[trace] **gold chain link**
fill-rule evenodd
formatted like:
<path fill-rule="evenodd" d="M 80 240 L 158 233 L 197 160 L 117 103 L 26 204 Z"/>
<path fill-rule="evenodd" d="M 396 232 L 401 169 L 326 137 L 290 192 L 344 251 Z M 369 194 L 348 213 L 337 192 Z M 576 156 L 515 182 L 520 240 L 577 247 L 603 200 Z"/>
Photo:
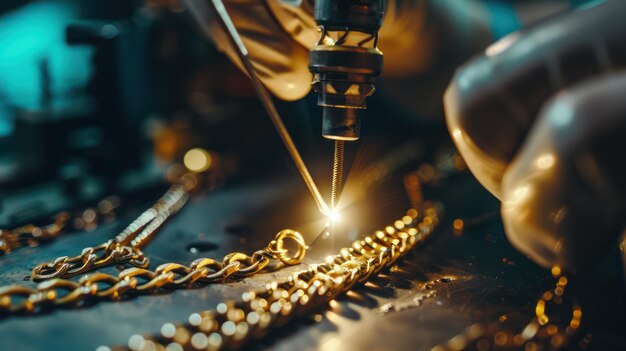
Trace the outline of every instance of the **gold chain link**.
<path fill-rule="evenodd" d="M 75 306 L 87 301 L 92 302 L 103 300 L 118 300 L 133 294 L 149 294 L 164 289 L 178 289 L 223 282 L 232 277 L 237 278 L 249 277 L 263 270 L 275 270 L 287 265 L 299 264 L 303 258 L 307 248 L 301 235 L 293 230 L 282 230 L 265 249 L 257 251 L 250 256 L 239 252 L 230 253 L 220 261 L 209 258 L 201 258 L 194 261 L 188 266 L 176 263 L 161 264 L 154 271 L 135 267 L 124 270 L 116 276 L 103 273 L 96 273 L 84 276 L 77 282 L 58 278 L 44 281 L 35 288 L 18 285 L 0 287 L 0 313 L 8 314 L 15 313 L 34 313 L 48 308 L 64 306 Z M 285 248 L 286 240 L 292 240 L 296 246 L 296 252 L 292 256 Z"/>
<path fill-rule="evenodd" d="M 70 216 L 64 212 L 55 216 L 54 222 L 44 226 L 39 226 L 32 224 L 27 224 L 11 230 L 4 229 L 0 229 L 0 255 L 8 253 L 22 246 L 37 246 L 42 241 L 51 240 L 57 237 L 66 226 Z"/>
<path fill-rule="evenodd" d="M 292 275 L 280 282 L 271 282 L 263 291 L 250 291 L 243 293 L 239 301 L 229 301 L 221 303 L 215 309 L 192 314 L 187 323 L 179 325 L 165 323 L 160 334 L 149 336 L 134 335 L 129 340 L 128 345 L 118 349 L 145 350 L 211 350 L 240 348 L 250 341 L 266 335 L 270 330 L 282 326 L 297 315 L 311 315 L 314 311 L 325 307 L 332 299 L 349 290 L 356 284 L 363 283 L 383 269 L 391 266 L 411 249 L 426 240 L 434 230 L 439 220 L 439 211 L 437 206 L 427 206 L 419 222 L 416 210 L 410 210 L 402 220 L 395 222 L 396 227 L 388 227 L 383 231 L 377 231 L 361 240 L 354 241 L 350 247 L 341 249 L 339 254 L 332 257 L 324 263 L 310 266 L 307 270 Z"/>
<path fill-rule="evenodd" d="M 193 261 L 189 267 L 178 263 L 161 264 L 155 271 L 148 270 L 149 258 L 142 253 L 141 248 L 146 245 L 165 221 L 180 210 L 188 200 L 190 191 L 197 187 L 197 179 L 193 174 L 188 174 L 175 184 L 150 208 L 143 213 L 112 240 L 93 247 L 85 248 L 80 255 L 73 257 L 60 257 L 53 261 L 41 264 L 32 270 L 32 280 L 44 280 L 35 288 L 19 285 L 0 286 L 0 314 L 23 313 L 35 313 L 52 307 L 73 306 L 89 301 L 118 300 L 132 294 L 152 293 L 164 289 L 186 288 L 225 281 L 230 278 L 239 278 L 248 277 L 264 270 L 275 270 L 287 265 L 299 264 L 304 257 L 307 249 L 304 239 L 298 232 L 289 229 L 279 232 L 266 248 L 254 252 L 252 256 L 239 252 L 230 253 L 220 261 L 209 258 L 203 258 Z M 121 263 L 128 263 L 134 266 L 120 272 L 117 276 L 103 273 L 96 273 L 83 276 L 77 282 L 65 279 L 79 275 L 107 266 Z M 285 245 L 290 239 L 295 246 L 295 252 L 291 254 Z"/>
<path fill-rule="evenodd" d="M 88 208 L 83 211 L 79 211 L 81 215 L 73 215 L 68 211 L 64 211 L 57 213 L 51 223 L 44 225 L 26 224 L 13 229 L 0 229 L 0 256 L 10 253 L 14 250 L 24 246 L 34 247 L 43 242 L 48 242 L 54 240 L 68 228 L 70 223 L 74 222 L 74 229 L 85 229 L 92 230 L 97 226 L 97 222 L 102 218 L 106 221 L 114 218 L 115 211 L 119 205 L 119 201 L 116 196 L 109 196 L 100 201 L 97 208 Z"/>
<path fill-rule="evenodd" d="M 33 280 L 38 281 L 47 280 L 55 278 L 68 278 L 86 273 L 106 266 L 118 264 L 127 263 L 139 268 L 146 268 L 149 264 L 149 258 L 142 253 L 141 249 L 155 234 L 165 221 L 180 210 L 189 198 L 188 192 L 196 187 L 197 181 L 193 175 L 189 174 L 182 177 L 179 183 L 172 185 L 168 190 L 154 205 L 144 212 L 113 239 L 94 247 L 87 247 L 78 255 L 73 257 L 63 256 L 56 259 L 52 262 L 47 262 L 37 265 L 32 271 L 31 275 Z"/>

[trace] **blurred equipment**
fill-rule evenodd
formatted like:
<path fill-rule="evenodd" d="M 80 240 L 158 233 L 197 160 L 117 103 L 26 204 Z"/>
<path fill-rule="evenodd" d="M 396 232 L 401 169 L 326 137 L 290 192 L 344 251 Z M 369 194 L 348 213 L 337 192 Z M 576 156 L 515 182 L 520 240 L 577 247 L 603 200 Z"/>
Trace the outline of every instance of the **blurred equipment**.
<path fill-rule="evenodd" d="M 335 208 L 338 204 L 343 185 L 344 141 L 357 141 L 360 137 L 360 121 L 359 110 L 366 108 L 366 98 L 374 93 L 374 81 L 382 73 L 383 56 L 381 51 L 377 49 L 378 34 L 382 21 L 384 5 L 382 0 L 351 0 L 347 1 L 331 0 L 317 0 L 315 4 L 314 17 L 321 31 L 320 40 L 310 52 L 309 59 L 309 69 L 314 74 L 313 87 L 318 94 L 318 105 L 323 107 L 322 137 L 335 141 L 332 183 L 331 208 Z"/>
<path fill-rule="evenodd" d="M 183 163 L 185 154 L 189 158 L 191 169 L 211 177 L 209 189 L 220 187 L 227 175 L 233 181 L 239 181 L 251 168 L 258 175 L 280 160 L 273 159 L 260 162 L 268 151 L 281 146 L 278 141 L 264 138 L 271 132 L 271 124 L 254 120 L 254 128 L 241 129 L 241 125 L 250 123 L 247 119 L 263 110 L 247 79 L 198 32 L 184 8 L 170 1 L 112 1 L 42 0 L 31 2 L 26 1 L 7 7 L 0 5 L 0 191 L 0 227 L 15 228 L 25 225 L 47 223 L 53 215 L 67 209 L 83 208 L 110 194 L 116 194 L 137 203 L 152 201 L 151 194 L 162 187 L 164 177 L 171 180 L 176 170 L 174 165 Z M 230 137 L 236 130 L 240 138 L 236 140 Z"/>

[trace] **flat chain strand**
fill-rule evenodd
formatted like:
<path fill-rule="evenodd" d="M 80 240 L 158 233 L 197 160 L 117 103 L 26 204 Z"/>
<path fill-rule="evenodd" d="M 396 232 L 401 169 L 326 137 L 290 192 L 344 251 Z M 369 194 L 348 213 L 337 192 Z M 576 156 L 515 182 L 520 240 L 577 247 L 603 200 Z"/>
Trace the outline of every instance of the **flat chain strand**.
<path fill-rule="evenodd" d="M 292 275 L 283 281 L 270 283 L 261 291 L 250 291 L 243 293 L 240 300 L 220 303 L 215 309 L 192 314 L 185 324 L 164 323 L 159 334 L 150 336 L 133 335 L 129 340 L 128 345 L 113 349 L 120 350 L 204 350 L 237 349 L 245 346 L 248 341 L 260 338 L 298 316 L 309 316 L 320 310 L 327 309 L 330 301 L 339 295 L 350 290 L 354 285 L 366 282 L 369 278 L 376 275 L 382 270 L 391 266 L 411 249 L 425 241 L 433 232 L 439 221 L 439 207 L 427 205 L 419 221 L 417 210 L 411 210 L 399 221 L 395 222 L 396 227 L 388 227 L 364 238 L 353 242 L 351 247 L 341 249 L 339 254 L 330 258 L 321 264 L 312 265 L 306 270 Z M 110 347 L 103 346 L 98 350 L 110 350 Z"/>
<path fill-rule="evenodd" d="M 0 286 L 0 314 L 33 313 L 56 307 L 71 306 L 78 306 L 84 303 L 105 300 L 118 300 L 132 295 L 156 293 L 168 289 L 191 288 L 225 281 L 232 277 L 237 278 L 249 277 L 263 270 L 275 270 L 287 265 L 299 264 L 304 257 L 307 248 L 302 236 L 297 232 L 287 229 L 278 233 L 276 237 L 265 249 L 256 251 L 251 256 L 238 252 L 228 254 L 220 261 L 209 258 L 201 258 L 194 261 L 188 266 L 176 263 L 162 264 L 153 271 L 147 269 L 134 267 L 122 271 L 116 276 L 103 273 L 96 273 L 84 276 L 77 282 L 70 280 L 56 278 L 39 283 L 35 289 L 21 285 Z M 286 248 L 286 242 L 290 240 L 296 245 L 295 253 L 291 254 Z"/>
<path fill-rule="evenodd" d="M 149 266 L 149 258 L 142 253 L 141 248 L 150 240 L 165 221 L 180 210 L 188 200 L 190 191 L 196 187 L 197 181 L 193 175 L 188 174 L 182 177 L 178 183 L 171 186 L 168 190 L 154 205 L 144 212 L 113 239 L 94 247 L 86 247 L 79 255 L 71 257 L 65 256 L 59 257 L 51 262 L 46 262 L 38 265 L 32 270 L 31 275 L 34 282 L 56 278 L 68 278 L 83 274 L 110 265 L 127 263 L 136 267 L 145 268 Z"/>

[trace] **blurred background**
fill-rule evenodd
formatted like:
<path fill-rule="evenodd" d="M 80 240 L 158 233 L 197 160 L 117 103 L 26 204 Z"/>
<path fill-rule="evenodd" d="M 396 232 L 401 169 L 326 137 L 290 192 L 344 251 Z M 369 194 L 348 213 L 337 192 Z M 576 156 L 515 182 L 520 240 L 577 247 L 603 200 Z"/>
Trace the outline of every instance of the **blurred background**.
<path fill-rule="evenodd" d="M 48 213 L 100 198 L 106 194 L 128 192 L 163 184 L 163 177 L 174 176 L 177 171 L 175 164 L 182 163 L 187 152 L 194 149 L 187 157 L 188 166 L 198 171 L 215 168 L 211 181 L 214 186 L 220 185 L 223 174 L 241 175 L 255 165 L 241 158 L 253 160 L 262 157 L 267 167 L 274 159 L 263 155 L 272 154 L 277 141 L 245 76 L 239 72 L 201 36 L 194 23 L 178 1 L 81 1 L 73 0 L 17 1 L 11 0 L 0 3 L 0 194 L 0 224 L 10 227 Z"/>
<path fill-rule="evenodd" d="M 0 226 L 14 226 L 42 215 L 91 201 L 112 193 L 123 193 L 161 184 L 164 177 L 173 176 L 189 151 L 188 159 L 198 171 L 211 168 L 210 183 L 219 187 L 226 174 L 231 182 L 249 178 L 252 173 L 261 176 L 272 172 L 272 167 L 288 165 L 287 156 L 266 117 L 247 78 L 220 54 L 202 34 L 178 0 L 112 0 L 104 1 L 48 0 L 37 1 L 3 0 L 0 5 L 0 195 Z M 437 60 L 435 66 L 422 76 L 381 84 L 368 109 L 363 132 L 367 139 L 386 144 L 416 139 L 431 156 L 443 144 L 450 145 L 443 123 L 440 97 L 455 67 L 483 46 L 470 47 L 466 45 L 450 46 Z M 285 121 L 305 158 L 328 164 L 332 145 L 320 138 L 320 112 L 312 96 L 297 102 L 278 102 Z M 487 1 L 492 13 L 494 40 L 518 28 L 521 23 L 567 9 L 572 1 Z M 313 168 L 314 178 L 327 179 L 328 166 Z M 518 11 L 516 16 L 509 8 L 514 5 Z"/>

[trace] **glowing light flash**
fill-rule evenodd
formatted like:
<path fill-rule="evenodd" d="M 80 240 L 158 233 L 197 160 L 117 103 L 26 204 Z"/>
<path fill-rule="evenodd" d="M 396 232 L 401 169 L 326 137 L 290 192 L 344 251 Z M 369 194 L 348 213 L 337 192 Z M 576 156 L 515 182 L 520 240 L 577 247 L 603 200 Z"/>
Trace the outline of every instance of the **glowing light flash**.
<path fill-rule="evenodd" d="M 340 223 L 342 218 L 340 212 L 337 210 L 332 210 L 327 213 L 328 223 L 330 225 L 332 225 Z"/>

